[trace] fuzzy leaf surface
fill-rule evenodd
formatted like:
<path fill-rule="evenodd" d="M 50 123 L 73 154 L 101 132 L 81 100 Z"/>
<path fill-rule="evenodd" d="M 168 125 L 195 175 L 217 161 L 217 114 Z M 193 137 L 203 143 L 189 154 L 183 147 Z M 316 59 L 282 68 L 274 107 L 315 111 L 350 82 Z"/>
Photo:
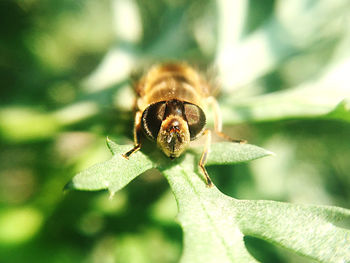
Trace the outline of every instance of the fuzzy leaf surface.
<path fill-rule="evenodd" d="M 154 163 L 145 155 L 140 152 L 136 152 L 129 160 L 125 159 L 122 155 L 132 148 L 132 145 L 124 145 L 122 146 L 115 143 L 111 140 L 107 138 L 107 144 L 113 155 L 111 159 L 102 163 L 98 163 L 79 173 L 67 184 L 66 188 L 70 189 L 89 190 L 97 190 L 108 189 L 112 194 L 119 190 L 125 186 L 138 175 L 152 168 Z"/>
<path fill-rule="evenodd" d="M 111 159 L 102 163 L 98 163 L 79 173 L 73 178 L 71 182 L 67 184 L 67 188 L 83 190 L 97 190 L 108 189 L 112 194 L 125 186 L 138 175 L 152 168 L 162 168 L 172 166 L 182 162 L 183 157 L 179 158 L 175 161 L 171 161 L 158 150 L 146 155 L 141 151 L 135 152 L 128 160 L 121 156 L 133 147 L 132 145 L 119 145 L 107 138 L 107 144 L 113 155 Z M 213 144 L 211 148 L 211 153 L 209 154 L 208 165 L 213 164 L 230 164 L 248 161 L 266 156 L 272 153 L 254 145 L 231 143 L 221 143 Z M 202 147 L 191 149 L 184 155 L 196 155 L 202 151 Z"/>
<path fill-rule="evenodd" d="M 181 263 L 212 262 L 233 263 L 258 262 L 249 252 L 245 245 L 244 236 L 253 236 L 283 247 L 302 255 L 323 262 L 350 262 L 350 231 L 335 225 L 338 221 L 350 217 L 350 211 L 342 208 L 310 205 L 302 205 L 260 200 L 238 200 L 223 194 L 214 186 L 210 188 L 205 185 L 205 180 L 198 167 L 199 154 L 202 150 L 202 147 L 190 149 L 181 157 L 172 162 L 157 150 L 147 154 L 141 151 L 132 155 L 128 161 L 120 155 L 131 148 L 131 144 L 123 147 L 108 139 L 107 144 L 114 155 L 110 160 L 93 166 L 75 176 L 68 186 L 75 189 L 88 190 L 108 189 L 112 194 L 126 185 L 138 175 L 152 168 L 158 168 L 167 179 L 176 198 L 179 212 L 178 219 L 184 231 L 184 248 Z M 252 160 L 273 154 L 268 151 L 254 145 L 231 143 L 217 143 L 212 145 L 207 164 L 232 164 Z"/>
<path fill-rule="evenodd" d="M 184 232 L 184 249 L 181 263 L 198 262 L 244 262 L 258 262 L 248 251 L 245 245 L 244 236 L 253 236 L 283 247 L 301 255 L 323 262 L 350 262 L 350 231 L 341 227 L 337 227 L 334 223 L 350 217 L 350 211 L 342 208 L 326 206 L 292 204 L 265 200 L 238 200 L 225 195 L 215 187 L 209 188 L 205 186 L 196 167 L 196 163 L 193 159 L 163 171 L 170 184 L 178 204 L 179 213 L 178 218 Z"/>

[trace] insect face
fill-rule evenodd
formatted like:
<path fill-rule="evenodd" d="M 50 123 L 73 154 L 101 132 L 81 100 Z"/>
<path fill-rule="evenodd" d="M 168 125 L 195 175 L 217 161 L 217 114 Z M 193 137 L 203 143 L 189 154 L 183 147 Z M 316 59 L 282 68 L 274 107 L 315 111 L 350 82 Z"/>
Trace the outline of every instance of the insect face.
<path fill-rule="evenodd" d="M 159 132 L 157 138 L 157 144 L 163 151 L 168 157 L 173 158 L 177 157 L 187 148 L 190 141 L 190 135 L 187 123 L 184 119 L 178 116 L 174 115 L 170 115 L 163 121 Z"/>
<path fill-rule="evenodd" d="M 203 130 L 205 125 L 205 116 L 202 110 L 196 105 L 178 100 L 174 99 L 171 100 L 158 102 L 150 105 L 143 113 L 141 121 L 141 127 L 145 134 L 151 139 L 157 141 L 157 144 L 169 158 L 173 158 L 178 157 L 188 146 L 191 140 L 195 139 Z"/>

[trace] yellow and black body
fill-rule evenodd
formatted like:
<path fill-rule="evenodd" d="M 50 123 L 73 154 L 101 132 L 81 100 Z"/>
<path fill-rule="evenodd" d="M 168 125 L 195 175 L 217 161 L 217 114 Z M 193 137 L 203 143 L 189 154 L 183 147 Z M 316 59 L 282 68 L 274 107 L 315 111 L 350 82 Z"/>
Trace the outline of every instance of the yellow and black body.
<path fill-rule="evenodd" d="M 141 148 L 141 144 L 138 132 L 143 131 L 148 138 L 156 142 L 159 148 L 169 157 L 173 159 L 179 156 L 188 148 L 190 141 L 194 140 L 200 136 L 205 134 L 207 138 L 203 153 L 200 160 L 199 165 L 205 176 L 208 186 L 213 185 L 204 166 L 207 158 L 211 140 L 211 135 L 209 130 L 205 128 L 206 124 L 206 118 L 203 108 L 210 104 L 213 106 L 215 131 L 219 135 L 227 139 L 229 137 L 222 133 L 221 128 L 222 127 L 220 110 L 216 100 L 211 96 L 209 84 L 200 73 L 185 63 L 169 63 L 154 66 L 137 82 L 135 88 L 138 96 L 137 101 L 137 111 L 135 115 L 134 134 L 134 148 L 123 155 L 126 158 Z M 232 140 L 238 142 L 244 142 L 241 140 Z"/>

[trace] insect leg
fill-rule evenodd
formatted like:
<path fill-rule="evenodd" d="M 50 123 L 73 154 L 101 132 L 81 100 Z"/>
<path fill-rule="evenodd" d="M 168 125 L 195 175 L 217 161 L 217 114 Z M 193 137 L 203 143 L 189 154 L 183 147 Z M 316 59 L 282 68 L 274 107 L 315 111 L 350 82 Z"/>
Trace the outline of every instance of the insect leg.
<path fill-rule="evenodd" d="M 206 181 L 208 187 L 212 187 L 212 182 L 209 176 L 205 167 L 206 162 L 208 157 L 210 145 L 211 143 L 211 134 L 210 130 L 206 129 L 203 134 L 204 136 L 205 134 L 206 138 L 204 149 L 199 162 L 199 166 L 201 169 L 205 177 Z"/>
<path fill-rule="evenodd" d="M 137 111 L 135 115 L 134 126 L 133 134 L 134 136 L 134 147 L 130 150 L 124 154 L 122 154 L 123 157 L 127 159 L 129 159 L 130 155 L 131 155 L 141 149 L 141 144 L 139 140 L 139 133 L 141 125 L 141 121 L 142 113 L 141 111 Z"/>
<path fill-rule="evenodd" d="M 214 129 L 216 134 L 224 139 L 229 141 L 243 144 L 247 142 L 246 140 L 236 139 L 234 139 L 222 132 L 222 120 L 221 111 L 217 100 L 213 97 L 212 96 L 207 99 L 208 102 L 211 106 L 214 112 Z"/>

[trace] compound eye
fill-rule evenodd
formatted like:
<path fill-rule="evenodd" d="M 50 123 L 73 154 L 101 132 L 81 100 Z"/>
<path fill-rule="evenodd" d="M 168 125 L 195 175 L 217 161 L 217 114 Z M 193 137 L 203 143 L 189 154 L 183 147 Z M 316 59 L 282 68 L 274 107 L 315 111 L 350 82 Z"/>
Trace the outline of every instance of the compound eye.
<path fill-rule="evenodd" d="M 206 118 L 204 113 L 202 109 L 198 106 L 194 104 L 188 103 L 186 102 L 184 105 L 184 109 L 189 129 L 190 135 L 190 139 L 193 140 L 202 132 L 206 123 Z"/>
<path fill-rule="evenodd" d="M 150 139 L 155 140 L 156 140 L 158 135 L 164 115 L 166 106 L 166 102 L 165 101 L 161 101 L 150 105 L 150 106 L 145 109 L 142 115 L 141 122 L 141 126 L 144 132 Z"/>

